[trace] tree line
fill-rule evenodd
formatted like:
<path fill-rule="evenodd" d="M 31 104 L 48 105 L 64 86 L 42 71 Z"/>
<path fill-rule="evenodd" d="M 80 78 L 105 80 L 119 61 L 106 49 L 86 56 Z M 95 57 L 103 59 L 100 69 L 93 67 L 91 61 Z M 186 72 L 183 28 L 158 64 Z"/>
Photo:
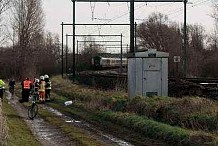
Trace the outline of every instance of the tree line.
<path fill-rule="evenodd" d="M 148 48 L 157 49 L 158 51 L 169 52 L 169 76 L 184 76 L 184 45 L 184 36 L 183 25 L 170 21 L 167 16 L 160 13 L 154 13 L 150 15 L 148 20 L 142 23 L 137 26 L 137 40 L 139 45 Z M 186 77 L 218 77 L 217 73 L 218 71 L 218 61 L 217 30 L 216 28 L 212 34 L 207 34 L 202 26 L 197 24 L 195 25 L 187 25 L 187 40 L 188 44 L 187 49 L 187 68 Z M 174 62 L 174 56 L 181 56 L 181 62 Z M 213 15 L 214 18 L 218 18 L 217 9 Z M 218 19 L 215 19 L 216 25 Z M 217 8 L 216 4 L 214 8 Z"/>
<path fill-rule="evenodd" d="M 0 76 L 4 78 L 14 77 L 20 79 L 27 77 L 31 77 L 36 76 L 43 74 L 54 74 L 60 72 L 60 49 L 59 36 L 50 32 L 46 32 L 44 29 L 44 16 L 42 8 L 42 0 L 0 0 L 0 18 L 3 18 L 3 14 L 7 12 L 11 18 L 6 27 L 1 26 L 2 30 L 6 31 L 3 36 L 0 37 L 2 43 L 0 45 L 0 54 L 1 52 L 0 61 L 0 65 L 1 69 Z M 10 41 L 10 45 L 4 45 L 5 40 Z M 4 14 L 4 18 L 6 17 Z"/>

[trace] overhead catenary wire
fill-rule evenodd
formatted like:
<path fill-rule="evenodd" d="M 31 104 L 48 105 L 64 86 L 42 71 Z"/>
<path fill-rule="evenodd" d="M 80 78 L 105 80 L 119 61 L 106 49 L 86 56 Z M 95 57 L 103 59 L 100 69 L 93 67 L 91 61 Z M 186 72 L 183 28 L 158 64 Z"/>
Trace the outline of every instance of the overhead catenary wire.
<path fill-rule="evenodd" d="M 165 14 L 168 15 L 173 15 L 177 13 L 181 13 L 180 12 L 182 13 L 184 9 L 184 7 L 180 7 L 179 9 L 175 9 L 171 11 L 170 10 L 170 14 L 169 12 Z M 210 2 L 210 0 L 204 0 L 202 1 L 198 0 L 199 2 L 195 4 L 191 4 L 193 5 L 187 7 L 187 9 L 193 8 L 202 4 L 207 3 L 205 2 Z"/>
<path fill-rule="evenodd" d="M 129 10 L 126 11 L 128 12 L 121 13 L 123 14 L 110 18 L 112 19 L 108 19 L 107 20 L 106 15 L 104 19 L 95 17 L 93 17 L 93 20 L 96 20 L 105 21 L 105 24 L 109 23 L 118 19 L 121 18 L 129 13 Z M 180 13 L 178 12 L 182 12 L 183 8 L 184 7 L 177 9 L 175 9 L 168 12 L 171 12 L 166 15 L 174 15 Z M 208 1 L 207 0 L 205 1 L 201 1 L 199 0 L 198 2 L 193 5 L 188 7 L 189 9 L 195 7 L 204 3 Z M 144 8 L 144 6 L 149 7 L 154 7 L 146 3 L 144 4 L 143 5 L 143 6 L 140 6 L 141 4 L 137 7 L 136 7 L 135 11 L 136 10 L 143 8 Z M 170 5 L 175 3 L 171 3 L 169 4 L 162 4 L 157 6 L 165 6 Z M 107 2 L 108 6 L 108 8 L 114 7 L 112 6 L 114 5 L 109 5 Z M 95 31 L 97 30 L 89 29 L 89 31 Z M 99 26 L 97 26 L 97 29 L 99 33 Z M 122 4 L 120 5 L 115 6 L 115 7 L 122 6 Z M 126 30 L 124 31 L 121 33 L 126 32 Z M 147 19 L 142 19 L 145 20 Z M 156 5 L 155 7 L 157 7 Z M 94 9 L 92 10 L 94 11 Z M 92 13 L 94 14 L 94 12 Z M 102 27 L 104 27 L 103 25 Z M 125 4 L 126 6 L 126 3 Z"/>
<path fill-rule="evenodd" d="M 120 18 L 129 14 L 129 12 L 124 12 L 122 15 L 114 17 L 104 23 L 105 24 L 109 24 L 109 23 L 114 21 Z M 137 10 L 143 7 L 145 4 L 142 5 L 140 4 L 136 6 L 135 10 Z M 93 30 L 94 33 L 96 30 Z M 103 26 L 102 25 L 102 27 L 103 27 Z M 97 29 L 98 29 L 98 28 L 97 27 Z"/>

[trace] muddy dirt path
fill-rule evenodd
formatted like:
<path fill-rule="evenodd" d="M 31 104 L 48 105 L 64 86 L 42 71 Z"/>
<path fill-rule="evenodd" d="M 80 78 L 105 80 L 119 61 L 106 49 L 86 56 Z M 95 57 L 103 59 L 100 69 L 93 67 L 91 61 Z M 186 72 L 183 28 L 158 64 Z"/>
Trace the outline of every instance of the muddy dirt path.
<path fill-rule="evenodd" d="M 12 105 L 12 106 L 24 120 L 33 133 L 41 143 L 42 145 L 47 146 L 60 146 L 60 145 L 64 146 L 75 145 L 79 145 L 72 141 L 64 134 L 57 128 L 51 125 L 38 116 L 32 120 L 29 119 L 27 114 L 27 110 L 20 102 L 19 104 L 18 98 L 14 97 L 15 98 L 11 98 L 11 95 L 8 91 L 6 94 L 8 101 L 8 103 Z M 65 122 L 70 123 L 74 126 L 78 127 L 86 131 L 90 136 L 94 137 L 99 141 L 105 146 L 133 146 L 133 145 L 127 142 L 108 134 L 106 134 L 103 132 L 98 130 L 93 126 L 89 124 L 84 121 L 78 121 L 67 116 L 52 108 L 45 105 L 39 105 L 40 108 L 43 108 L 48 110 L 48 111 L 53 113 L 65 120 Z"/>
<path fill-rule="evenodd" d="M 57 110 L 52 108 L 45 105 L 41 105 L 41 108 L 47 109 L 49 111 L 53 113 L 57 116 L 61 117 L 66 123 L 70 123 L 73 127 L 74 126 L 84 129 L 90 133 L 92 137 L 96 137 L 94 138 L 99 139 L 102 141 L 107 142 L 106 145 L 110 146 L 114 145 L 123 146 L 134 146 L 128 142 L 125 141 L 112 135 L 111 135 L 99 130 L 93 125 L 82 120 L 78 120 L 71 117 L 67 116 L 63 114 Z"/>
<path fill-rule="evenodd" d="M 57 128 L 51 125 L 50 125 L 41 118 L 37 116 L 38 117 L 33 120 L 30 120 L 28 117 L 27 113 L 27 109 L 18 102 L 18 98 L 11 98 L 11 94 L 7 92 L 6 91 L 6 95 L 8 100 L 8 104 L 11 104 L 12 106 L 17 112 L 24 120 L 25 121 L 32 132 L 40 142 L 42 145 L 47 146 L 59 146 L 61 145 L 66 146 L 75 145 L 75 143 L 73 142 L 66 136 Z"/>

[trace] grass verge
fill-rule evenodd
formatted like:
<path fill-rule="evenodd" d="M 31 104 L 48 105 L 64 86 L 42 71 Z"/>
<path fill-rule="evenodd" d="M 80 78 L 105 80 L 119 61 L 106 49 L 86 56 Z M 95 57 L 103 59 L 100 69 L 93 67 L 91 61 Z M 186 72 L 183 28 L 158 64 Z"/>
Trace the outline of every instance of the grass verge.
<path fill-rule="evenodd" d="M 161 140 L 164 141 L 170 145 L 216 145 L 217 140 L 216 137 L 210 134 L 202 132 L 189 130 L 174 126 L 170 126 L 170 125 L 155 121 L 144 116 L 138 116 L 134 114 L 118 112 L 106 111 L 95 111 L 86 109 L 82 104 L 74 104 L 73 106 L 65 107 L 64 106 L 63 102 L 67 100 L 67 98 L 65 97 L 58 97 L 60 98 L 56 98 L 56 102 L 54 103 L 49 103 L 49 105 L 53 107 L 70 116 L 78 117 L 86 120 L 87 121 L 94 121 L 97 123 L 106 124 L 105 127 L 108 126 L 108 127 L 113 124 L 114 127 L 118 126 L 123 128 L 119 128 L 121 129 L 131 129 L 130 133 L 133 135 L 136 133 L 143 135 L 143 137 L 147 137 L 159 141 Z M 139 138 L 134 140 L 130 139 L 129 138 L 130 142 L 133 142 L 138 144 L 136 145 L 141 145 L 140 141 L 142 141 L 142 137 Z M 120 132 L 119 130 L 116 132 Z"/>
<path fill-rule="evenodd" d="M 178 145 L 181 143 L 186 145 L 190 145 L 191 143 L 215 145 L 217 140 L 216 139 L 217 135 L 214 135 L 210 133 L 204 132 L 195 131 L 194 128 L 198 129 L 207 130 L 210 128 L 200 128 L 202 123 L 206 122 L 201 117 L 195 116 L 198 115 L 212 114 L 216 113 L 216 104 L 208 100 L 201 98 L 192 98 L 188 97 L 183 99 L 179 99 L 167 97 L 162 97 L 150 98 L 140 97 L 130 101 L 126 99 L 126 94 L 114 94 L 102 91 L 92 89 L 85 87 L 85 88 L 71 83 L 69 80 L 64 80 L 56 76 L 53 83 L 54 87 L 59 87 L 52 90 L 60 96 L 64 96 L 68 98 L 64 99 L 59 99 L 62 100 L 62 105 L 64 100 L 74 100 L 75 105 L 81 105 L 77 108 L 83 108 L 87 112 L 93 111 L 93 114 L 98 113 L 96 120 L 105 121 L 109 121 L 127 128 L 132 129 L 145 135 L 148 131 L 148 137 L 159 139 L 166 141 L 166 142 Z M 141 127 L 139 128 L 133 126 L 136 125 L 132 123 L 125 118 L 122 118 L 122 116 L 117 116 L 127 113 L 134 113 L 127 116 L 131 118 L 132 115 L 140 117 L 150 117 L 143 121 L 136 118 L 135 123 L 140 123 Z M 101 117 L 105 115 L 104 111 L 111 111 L 111 114 L 106 114 L 108 118 L 101 119 Z M 144 131 L 139 131 L 147 126 L 152 132 L 152 135 L 147 129 Z M 192 128 L 194 129 L 187 130 L 181 127 Z M 119 119 L 113 118 L 115 114 Z M 153 125 L 150 127 L 146 125 L 148 124 Z M 208 120 L 210 120 L 214 123 L 212 118 Z M 184 132 L 187 137 L 185 139 Z M 198 121 L 201 119 L 202 122 Z M 146 124 L 141 124 L 143 123 L 148 123 Z M 118 115 L 115 113 L 119 113 Z"/>
<path fill-rule="evenodd" d="M 7 140 L 6 142 L 8 134 L 8 128 L 6 120 L 7 122 L 7 120 L 5 115 L 3 115 L 2 108 L 2 103 L 0 100 L 0 145 L 7 145 Z"/>

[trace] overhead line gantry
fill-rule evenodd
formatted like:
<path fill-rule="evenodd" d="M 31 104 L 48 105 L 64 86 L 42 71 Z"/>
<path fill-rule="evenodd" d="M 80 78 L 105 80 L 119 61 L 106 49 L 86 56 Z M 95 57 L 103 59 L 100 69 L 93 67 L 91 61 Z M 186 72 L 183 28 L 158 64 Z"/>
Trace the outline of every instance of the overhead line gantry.
<path fill-rule="evenodd" d="M 135 36 L 134 32 L 135 28 L 134 23 L 134 3 L 137 2 L 184 2 L 184 37 L 184 74 L 186 74 L 186 67 L 187 45 L 187 41 L 186 24 L 186 8 L 187 0 L 71 0 L 73 4 L 73 49 L 74 47 L 73 52 L 74 56 L 73 61 L 73 78 L 75 78 L 75 26 L 79 24 L 77 24 L 75 23 L 76 11 L 75 12 L 76 6 L 76 2 L 111 2 L 129 2 L 130 4 L 130 53 L 132 53 L 134 57 L 134 40 Z M 99 24 L 89 24 L 92 25 L 101 25 Z M 109 24 L 100 24 L 103 25 L 111 25 Z M 63 40 L 63 35 L 62 38 Z"/>

